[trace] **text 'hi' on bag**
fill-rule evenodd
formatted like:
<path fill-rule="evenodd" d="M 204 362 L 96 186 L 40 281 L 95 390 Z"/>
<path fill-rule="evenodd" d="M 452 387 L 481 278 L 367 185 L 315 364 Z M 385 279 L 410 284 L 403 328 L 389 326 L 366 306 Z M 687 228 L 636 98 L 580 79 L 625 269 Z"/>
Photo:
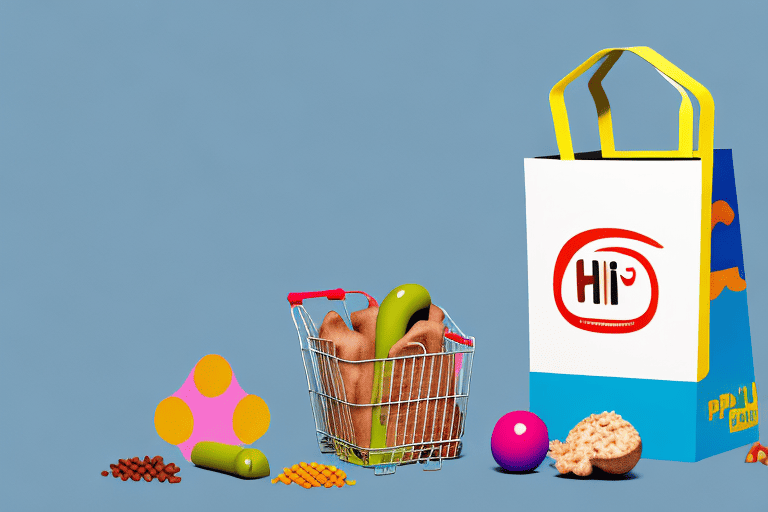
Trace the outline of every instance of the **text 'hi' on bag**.
<path fill-rule="evenodd" d="M 649 47 L 601 50 L 556 84 L 549 95 L 560 156 L 525 159 L 525 182 L 529 290 L 530 365 L 530 410 L 540 416 L 548 426 L 550 438 L 564 440 L 571 428 L 588 415 L 613 410 L 635 426 L 642 438 L 644 458 L 693 462 L 758 440 L 757 394 L 753 366 L 738 208 L 731 150 L 714 149 L 714 101 L 706 89 Z M 635 54 L 654 66 L 681 94 L 678 149 L 673 151 L 616 151 L 614 145 L 610 105 L 600 82 L 625 51 Z M 596 105 L 602 151 L 574 155 L 564 98 L 565 86 L 602 60 L 588 84 Z M 699 101 L 698 151 L 693 151 L 693 108 L 686 89 Z"/>

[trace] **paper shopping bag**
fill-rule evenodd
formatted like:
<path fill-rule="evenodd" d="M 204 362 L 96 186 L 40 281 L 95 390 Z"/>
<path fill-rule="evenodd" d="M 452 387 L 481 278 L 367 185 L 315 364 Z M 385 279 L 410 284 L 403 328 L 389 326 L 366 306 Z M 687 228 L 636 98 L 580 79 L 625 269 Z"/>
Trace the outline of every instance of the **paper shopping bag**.
<path fill-rule="evenodd" d="M 560 155 L 525 159 L 525 180 L 529 294 L 530 364 L 530 410 L 544 419 L 552 439 L 564 440 L 570 429 L 590 414 L 614 410 L 635 426 L 642 438 L 644 458 L 695 461 L 758 440 L 757 398 L 747 310 L 746 285 L 731 150 L 714 150 L 714 104 L 709 91 L 650 48 L 637 47 L 599 51 L 557 84 L 549 94 Z M 610 105 L 600 82 L 625 50 L 651 63 L 681 93 L 679 148 L 673 151 L 617 151 L 614 147 Z M 563 96 L 567 84 L 602 60 L 588 84 L 598 111 L 601 151 L 574 154 Z M 693 151 L 693 108 L 687 90 L 699 101 L 698 150 Z"/>

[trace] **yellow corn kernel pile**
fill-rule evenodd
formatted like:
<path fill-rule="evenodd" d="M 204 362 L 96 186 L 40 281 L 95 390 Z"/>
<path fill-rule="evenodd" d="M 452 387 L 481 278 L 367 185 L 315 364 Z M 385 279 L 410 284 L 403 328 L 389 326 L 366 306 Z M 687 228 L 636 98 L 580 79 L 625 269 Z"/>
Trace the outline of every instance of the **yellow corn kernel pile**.
<path fill-rule="evenodd" d="M 283 473 L 270 481 L 273 483 L 282 482 L 287 485 L 294 483 L 307 489 L 314 487 L 322 487 L 329 488 L 333 486 L 340 488 L 346 485 L 355 485 L 356 481 L 352 480 L 346 480 L 347 476 L 344 471 L 333 466 L 326 466 L 315 462 L 309 463 L 302 462 L 289 467 L 285 467 Z"/>

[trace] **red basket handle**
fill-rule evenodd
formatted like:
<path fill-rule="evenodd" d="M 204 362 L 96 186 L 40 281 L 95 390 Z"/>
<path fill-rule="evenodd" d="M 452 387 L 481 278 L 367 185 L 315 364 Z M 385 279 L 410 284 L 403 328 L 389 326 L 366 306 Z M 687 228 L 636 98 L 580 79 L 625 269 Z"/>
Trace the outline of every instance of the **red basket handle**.
<path fill-rule="evenodd" d="M 344 300 L 347 293 L 357 293 L 368 297 L 369 307 L 377 307 L 378 305 L 377 301 L 372 297 L 366 293 L 361 291 L 345 291 L 340 288 L 336 289 L 312 292 L 307 292 L 289 293 L 287 299 L 292 307 L 303 304 L 304 299 L 325 297 L 329 300 Z"/>
<path fill-rule="evenodd" d="M 473 346 L 472 339 L 465 338 L 456 333 L 450 331 L 446 327 L 444 336 L 449 339 L 455 342 L 469 346 Z"/>

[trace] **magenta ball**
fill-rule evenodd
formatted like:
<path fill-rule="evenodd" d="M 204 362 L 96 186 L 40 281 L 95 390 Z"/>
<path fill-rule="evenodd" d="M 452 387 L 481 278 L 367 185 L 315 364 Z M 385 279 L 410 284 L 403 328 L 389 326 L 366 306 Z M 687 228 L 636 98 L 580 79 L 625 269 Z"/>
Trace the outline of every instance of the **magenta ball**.
<path fill-rule="evenodd" d="M 536 415 L 527 411 L 515 411 L 507 414 L 498 420 L 493 431 L 491 441 L 491 448 L 494 459 L 505 470 L 516 472 L 530 471 L 538 467 L 547 455 L 549 443 L 548 433 L 545 423 Z"/>

